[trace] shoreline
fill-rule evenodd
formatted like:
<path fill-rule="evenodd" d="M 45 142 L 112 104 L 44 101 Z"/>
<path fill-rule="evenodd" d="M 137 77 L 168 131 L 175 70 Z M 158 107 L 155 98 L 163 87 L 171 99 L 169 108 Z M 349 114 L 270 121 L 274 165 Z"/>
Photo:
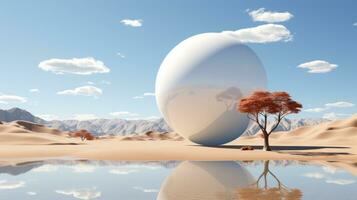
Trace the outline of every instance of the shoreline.
<path fill-rule="evenodd" d="M 45 164 L 55 161 L 56 164 L 71 162 L 98 162 L 106 164 L 110 164 L 124 162 L 143 162 L 194 161 L 240 161 L 244 162 L 273 161 L 294 161 L 308 164 L 331 167 L 344 170 L 356 176 L 357 176 L 357 157 L 355 153 L 357 151 L 357 147 L 353 146 L 344 149 L 332 147 L 310 150 L 290 150 L 267 152 L 261 150 L 247 151 L 241 151 L 240 149 L 220 148 L 205 147 L 193 145 L 189 142 L 185 141 L 180 142 L 168 141 L 122 141 L 120 147 L 112 148 L 108 148 L 107 145 L 90 144 L 82 145 L 0 145 L 0 167 L 7 166 L 20 166 L 35 163 Z M 155 146 L 151 151 L 144 153 L 147 148 L 151 148 Z M 344 153 L 341 155 L 332 155 L 327 153 Z M 324 155 L 310 155 L 314 152 Z M 307 155 L 294 155 L 297 152 Z M 163 147 L 168 148 L 166 151 L 161 151 Z M 137 149 L 138 145 L 144 147 Z M 171 148 L 167 147 L 171 144 Z M 43 148 L 47 148 L 46 152 Z"/>
<path fill-rule="evenodd" d="M 146 161 L 153 160 L 157 161 L 166 160 L 205 160 L 209 161 L 230 160 L 284 160 L 339 161 L 346 161 L 357 162 L 357 146 L 349 145 L 293 145 L 272 144 L 273 151 L 268 152 L 257 149 L 261 145 L 250 143 L 257 150 L 249 151 L 243 151 L 239 149 L 247 143 L 236 142 L 216 147 L 209 147 L 197 145 L 187 141 L 120 141 L 112 138 L 112 140 L 87 142 L 84 144 L 76 144 L 46 145 L 42 144 L 22 145 L 18 144 L 14 145 L 4 144 L 0 145 L 0 161 L 17 159 L 20 160 L 35 158 L 66 158 L 64 157 L 92 160 L 109 160 L 118 161 L 123 160 L 132 161 Z"/>

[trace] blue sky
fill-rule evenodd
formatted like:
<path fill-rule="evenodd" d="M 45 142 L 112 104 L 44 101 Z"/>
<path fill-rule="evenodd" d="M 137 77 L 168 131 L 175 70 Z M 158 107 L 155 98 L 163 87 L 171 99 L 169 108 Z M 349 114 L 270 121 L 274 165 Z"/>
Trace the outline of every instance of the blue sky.
<path fill-rule="evenodd" d="M 248 44 L 260 57 L 267 72 L 270 90 L 284 90 L 292 94 L 294 99 L 303 103 L 306 110 L 295 117 L 344 117 L 357 112 L 356 74 L 357 30 L 357 2 L 352 0 L 338 1 L 286 1 L 282 0 L 266 1 L 194 1 L 185 0 L 167 1 L 67 1 L 0 1 L 0 51 L 1 55 L 0 108 L 20 107 L 47 118 L 57 118 L 61 119 L 98 117 L 103 118 L 119 117 L 126 118 L 147 118 L 160 116 L 153 96 L 156 74 L 161 63 L 168 52 L 181 41 L 193 35 L 209 32 L 235 31 L 247 28 L 261 27 L 267 24 L 283 25 L 289 32 L 290 41 L 285 38 L 263 43 L 256 41 Z M 53 66 L 73 66 L 87 64 L 93 67 L 86 72 L 55 70 Z M 298 68 L 299 64 L 308 68 Z"/>

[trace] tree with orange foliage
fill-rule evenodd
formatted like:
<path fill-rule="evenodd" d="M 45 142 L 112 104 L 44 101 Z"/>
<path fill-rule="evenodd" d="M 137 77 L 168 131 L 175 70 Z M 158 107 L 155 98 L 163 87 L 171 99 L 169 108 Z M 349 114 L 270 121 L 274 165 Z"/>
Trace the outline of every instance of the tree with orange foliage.
<path fill-rule="evenodd" d="M 301 104 L 291 99 L 291 96 L 286 92 L 275 92 L 261 91 L 257 91 L 249 96 L 241 99 L 238 106 L 237 110 L 243 113 L 247 113 L 248 118 L 253 121 L 257 123 L 263 134 L 264 142 L 264 150 L 271 151 L 271 148 L 269 144 L 269 137 L 272 132 L 276 129 L 283 118 L 290 114 L 296 113 L 300 112 L 302 108 Z M 276 121 L 270 130 L 268 130 L 268 123 L 270 116 L 274 116 Z"/>
<path fill-rule="evenodd" d="M 94 140 L 94 136 L 89 132 L 86 130 L 82 129 L 82 130 L 74 132 L 73 135 L 75 137 L 80 137 L 82 141 L 87 140 Z"/>

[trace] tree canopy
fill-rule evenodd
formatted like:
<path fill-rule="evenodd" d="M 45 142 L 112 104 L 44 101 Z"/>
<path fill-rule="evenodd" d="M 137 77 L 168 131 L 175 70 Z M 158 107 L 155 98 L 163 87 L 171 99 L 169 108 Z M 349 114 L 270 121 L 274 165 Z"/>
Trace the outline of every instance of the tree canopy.
<path fill-rule="evenodd" d="M 300 112 L 302 108 L 301 104 L 293 100 L 290 95 L 286 92 L 278 92 L 260 91 L 256 91 L 249 96 L 241 99 L 238 105 L 238 111 L 243 113 L 247 113 L 248 118 L 256 122 L 259 126 L 263 133 L 265 140 L 265 146 L 268 145 L 268 136 L 276 129 L 283 118 L 287 115 Z M 269 116 L 275 117 L 275 123 L 268 131 L 268 124 Z"/>

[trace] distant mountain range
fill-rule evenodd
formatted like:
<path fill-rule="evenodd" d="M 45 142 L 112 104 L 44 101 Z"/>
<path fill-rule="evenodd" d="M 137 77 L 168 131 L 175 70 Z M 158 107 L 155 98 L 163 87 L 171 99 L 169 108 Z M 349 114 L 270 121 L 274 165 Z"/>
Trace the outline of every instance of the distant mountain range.
<path fill-rule="evenodd" d="M 42 124 L 44 124 L 46 121 L 40 118 L 33 115 L 29 112 L 25 110 L 18 108 L 15 107 L 8 110 L 4 110 L 0 109 L 0 121 L 7 122 L 15 121 L 16 120 L 20 120 L 32 122 Z"/>
<path fill-rule="evenodd" d="M 76 120 L 65 120 L 61 121 L 57 120 L 51 121 L 46 122 L 44 125 L 64 131 L 73 131 L 83 129 L 85 129 L 92 133 L 96 135 L 112 134 L 117 135 L 121 135 L 125 136 L 134 133 L 144 133 L 149 131 L 166 132 L 170 132 L 171 130 L 168 126 L 163 119 L 147 120 L 136 120 L 114 119 L 95 119 L 91 120 L 80 121 Z"/>
<path fill-rule="evenodd" d="M 81 121 L 77 120 L 59 120 L 47 121 L 33 115 L 29 112 L 25 110 L 18 108 L 13 108 L 8 110 L 0 110 L 0 121 L 11 122 L 9 121 L 22 120 L 42 124 L 46 126 L 58 129 L 62 131 L 74 131 L 82 129 L 85 129 L 92 133 L 96 135 L 112 134 L 117 135 L 127 135 L 135 133 L 144 133 L 150 131 L 164 132 L 168 132 L 172 131 L 163 119 L 147 120 L 136 120 L 114 119 L 98 119 Z M 329 121 L 325 119 L 283 119 L 276 131 L 286 131 L 293 130 L 300 127 L 314 125 Z M 255 124 L 251 124 L 248 128 L 243 135 L 254 135 L 260 131 L 259 127 Z M 272 127 L 271 123 L 269 126 Z"/>
<path fill-rule="evenodd" d="M 284 118 L 280 123 L 278 127 L 275 130 L 275 132 L 284 131 L 288 131 L 296 129 L 300 127 L 307 126 L 315 125 L 326 122 L 331 121 L 329 120 L 320 118 L 312 119 L 288 119 Z M 259 126 L 255 123 L 254 123 L 249 126 L 249 128 L 242 134 L 247 136 L 254 135 L 260 132 L 260 130 Z M 268 130 L 270 130 L 274 124 L 270 123 L 268 123 Z"/>

